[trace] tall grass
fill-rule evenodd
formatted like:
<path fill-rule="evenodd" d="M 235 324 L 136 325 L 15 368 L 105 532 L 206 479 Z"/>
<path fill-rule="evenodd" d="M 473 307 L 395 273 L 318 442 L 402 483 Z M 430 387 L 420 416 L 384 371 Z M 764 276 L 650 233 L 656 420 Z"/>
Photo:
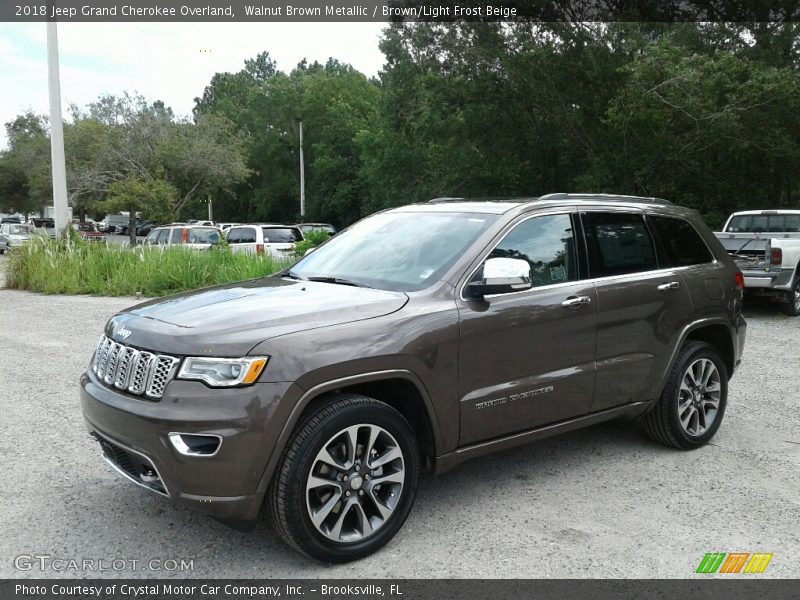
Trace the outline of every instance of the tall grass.
<path fill-rule="evenodd" d="M 279 270 L 285 265 L 264 257 L 245 254 L 232 254 L 227 247 L 215 248 L 210 251 L 199 251 L 178 247 L 163 249 L 138 248 L 134 250 L 126 248 L 73 240 L 69 242 L 37 238 L 10 253 L 6 273 L 6 287 L 50 294 L 85 294 L 109 296 L 122 296 L 140 294 L 147 296 L 160 296 L 220 284 L 263 277 Z"/>

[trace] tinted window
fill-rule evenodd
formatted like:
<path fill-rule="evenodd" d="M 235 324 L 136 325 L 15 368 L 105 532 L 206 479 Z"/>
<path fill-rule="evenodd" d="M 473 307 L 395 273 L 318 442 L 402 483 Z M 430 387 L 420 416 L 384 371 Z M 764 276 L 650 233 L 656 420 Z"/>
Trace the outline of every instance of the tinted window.
<path fill-rule="evenodd" d="M 657 268 L 653 242 L 641 215 L 625 213 L 586 213 L 583 217 L 587 240 L 590 268 L 593 277 L 611 276 L 653 270 Z"/>
<path fill-rule="evenodd" d="M 170 242 L 172 244 L 180 244 L 181 242 L 181 229 L 173 229 L 171 233 Z"/>
<path fill-rule="evenodd" d="M 530 278 L 534 286 L 544 286 L 578 279 L 577 256 L 575 248 L 575 240 L 570 215 L 563 214 L 537 217 L 526 220 L 512 229 L 494 250 L 490 253 L 490 257 L 518 258 L 527 261 L 530 266 Z"/>
<path fill-rule="evenodd" d="M 170 229 L 162 229 L 164 230 L 160 230 L 157 240 L 158 245 L 163 245 L 168 243 L 170 233 Z"/>
<path fill-rule="evenodd" d="M 270 228 L 264 227 L 263 229 L 264 241 L 266 243 L 294 243 L 302 240 L 302 237 L 298 229 L 294 228 Z"/>
<path fill-rule="evenodd" d="M 147 237 L 144 242 L 144 244 L 150 245 L 155 244 L 157 239 L 159 235 L 162 230 L 158 229 L 157 229 L 153 231 L 147 236 Z"/>
<path fill-rule="evenodd" d="M 691 224 L 681 219 L 658 216 L 649 217 L 665 254 L 667 265 L 673 267 L 707 263 L 712 261 L 713 257 L 702 239 Z"/>
<path fill-rule="evenodd" d="M 800 215 L 795 214 L 773 215 L 767 215 L 760 214 L 756 215 L 741 215 L 732 217 L 725 231 L 734 233 L 738 232 L 753 233 L 782 232 L 800 232 Z"/>
<path fill-rule="evenodd" d="M 241 228 L 231 227 L 226 233 L 226 238 L 229 243 L 240 243 L 241 239 Z"/>
<path fill-rule="evenodd" d="M 189 243 L 207 243 L 214 244 L 219 242 L 220 238 L 220 234 L 219 230 L 213 227 L 207 228 L 193 228 L 188 230 L 187 241 Z"/>
<path fill-rule="evenodd" d="M 241 228 L 240 231 L 240 236 L 239 243 L 256 243 L 256 230 L 253 228 Z"/>

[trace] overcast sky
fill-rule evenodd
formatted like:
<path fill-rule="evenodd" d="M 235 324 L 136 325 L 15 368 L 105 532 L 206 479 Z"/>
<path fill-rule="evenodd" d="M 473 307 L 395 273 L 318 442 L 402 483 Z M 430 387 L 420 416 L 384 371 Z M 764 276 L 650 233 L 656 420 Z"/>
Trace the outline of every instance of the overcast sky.
<path fill-rule="evenodd" d="M 201 94 L 215 72 L 241 70 L 245 59 L 253 57 L 262 51 L 268 51 L 281 70 L 288 71 L 304 58 L 323 62 L 331 56 L 350 64 L 367 75 L 376 75 L 384 64 L 378 45 L 383 23 L 253 23 L 155 24 L 59 23 L 59 39 L 63 111 L 72 103 L 84 105 L 104 93 L 139 92 L 149 99 L 162 99 L 179 114 L 190 114 L 194 98 Z M 49 114 L 46 55 L 46 27 L 45 23 L 25 24 L 0 23 L 0 123 L 4 124 L 26 109 Z M 6 146 L 5 127 L 0 132 L 0 150 Z"/>

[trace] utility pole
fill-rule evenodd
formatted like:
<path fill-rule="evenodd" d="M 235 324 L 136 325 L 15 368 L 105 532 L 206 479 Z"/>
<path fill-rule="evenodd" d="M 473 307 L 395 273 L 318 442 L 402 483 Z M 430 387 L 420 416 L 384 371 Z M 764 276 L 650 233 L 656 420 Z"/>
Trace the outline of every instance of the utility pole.
<path fill-rule="evenodd" d="M 68 223 L 68 210 L 63 125 L 61 105 L 57 28 L 56 22 L 48 21 L 47 27 L 48 79 L 50 111 L 51 146 L 52 180 L 56 239 L 59 239 Z"/>
<path fill-rule="evenodd" d="M 299 147 L 300 169 L 300 217 L 305 217 L 305 193 L 304 170 L 304 161 L 303 138 L 303 122 L 301 117 L 296 117 L 299 127 Z"/>
<path fill-rule="evenodd" d="M 208 219 L 209 221 L 213 221 L 212 200 L 211 196 L 209 195 L 207 200 L 208 206 Z"/>

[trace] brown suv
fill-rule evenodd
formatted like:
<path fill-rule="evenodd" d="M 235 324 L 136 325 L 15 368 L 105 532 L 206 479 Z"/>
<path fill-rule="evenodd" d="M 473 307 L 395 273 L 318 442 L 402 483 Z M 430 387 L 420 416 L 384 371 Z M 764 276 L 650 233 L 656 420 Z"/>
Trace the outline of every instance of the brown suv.
<path fill-rule="evenodd" d="M 421 471 L 444 472 L 463 460 L 614 418 L 640 417 L 649 436 L 675 448 L 693 449 L 710 441 L 725 412 L 728 381 L 741 359 L 746 325 L 741 313 L 743 280 L 740 272 L 696 213 L 657 199 L 613 196 L 552 194 L 541 198 L 493 201 L 437 200 L 378 213 L 353 225 L 286 270 L 271 276 L 147 302 L 112 317 L 81 382 L 81 402 L 88 426 L 112 467 L 138 485 L 198 508 L 237 526 L 254 521 L 263 504 L 277 532 L 293 547 L 319 560 L 341 562 L 363 557 L 390 541 L 411 511 Z"/>

